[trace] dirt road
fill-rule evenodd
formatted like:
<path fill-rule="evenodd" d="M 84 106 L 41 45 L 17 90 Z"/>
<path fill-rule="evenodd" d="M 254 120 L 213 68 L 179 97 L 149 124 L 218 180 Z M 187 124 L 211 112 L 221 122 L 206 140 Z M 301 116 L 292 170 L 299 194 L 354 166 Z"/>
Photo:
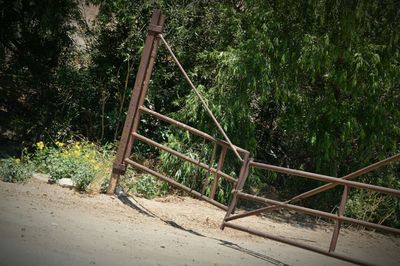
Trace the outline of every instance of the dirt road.
<path fill-rule="evenodd" d="M 0 265 L 7 265 L 344 265 L 344 262 L 303 250 L 229 229 L 220 232 L 219 228 L 224 212 L 209 205 L 191 198 L 173 196 L 156 200 L 147 200 L 140 198 L 126 198 L 120 199 L 103 195 L 94 195 L 80 194 L 72 190 L 48 184 L 33 179 L 25 184 L 11 184 L 0 181 Z M 400 265 L 400 239 L 373 233 L 358 233 L 345 229 L 339 239 L 339 251 L 383 265 Z M 249 222 L 256 228 L 266 230 L 310 244 L 324 247 L 328 245 L 331 227 L 307 225 L 293 222 L 289 223 L 258 217 L 251 217 L 239 222 L 243 224 Z"/>

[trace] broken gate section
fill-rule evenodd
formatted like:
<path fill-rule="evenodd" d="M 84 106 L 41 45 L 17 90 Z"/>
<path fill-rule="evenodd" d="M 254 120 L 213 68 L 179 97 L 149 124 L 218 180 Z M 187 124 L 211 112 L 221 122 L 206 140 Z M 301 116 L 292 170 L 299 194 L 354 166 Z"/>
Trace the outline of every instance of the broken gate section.
<path fill-rule="evenodd" d="M 340 178 L 323 175 L 282 167 L 256 162 L 249 160 L 245 167 L 244 174 L 239 177 L 237 188 L 233 192 L 234 194 L 221 228 L 228 227 L 291 245 L 309 250 L 318 253 L 346 261 L 362 265 L 368 265 L 368 262 L 350 257 L 342 254 L 335 253 L 335 250 L 342 222 L 379 230 L 394 234 L 400 235 L 400 230 L 395 228 L 390 227 L 364 221 L 344 216 L 345 208 L 350 189 L 365 189 L 371 191 L 378 192 L 393 196 L 400 197 L 400 192 L 399 190 L 352 181 L 350 180 L 365 174 L 400 159 L 400 154 L 393 156 L 349 174 Z M 271 211 L 279 209 L 287 209 L 306 214 L 335 221 L 334 229 L 328 251 L 321 248 L 304 244 L 266 232 L 262 232 L 251 228 L 251 224 L 246 227 L 232 223 L 231 221 L 265 212 Z M 329 183 L 296 196 L 284 202 L 282 202 L 253 195 L 243 192 L 241 184 L 245 183 L 250 167 L 302 177 Z M 292 204 L 293 203 L 307 198 L 336 187 L 341 184 L 344 187 L 337 215 Z M 268 206 L 262 208 L 238 214 L 232 214 L 237 204 L 240 199 L 243 199 L 263 204 Z"/>
<path fill-rule="evenodd" d="M 358 182 L 350 181 L 352 179 L 400 159 L 400 154 L 391 157 L 354 172 L 341 178 L 333 177 L 256 162 L 250 156 L 248 151 L 232 144 L 230 140 L 195 87 L 162 35 L 165 18 L 157 9 L 153 14 L 150 23 L 128 111 L 111 176 L 107 194 L 113 194 L 120 175 L 125 173 L 127 165 L 131 165 L 141 170 L 157 177 L 180 189 L 227 211 L 224 219 L 221 228 L 228 227 L 239 230 L 329 256 L 353 263 L 367 265 L 367 262 L 334 252 L 342 222 L 355 224 L 400 235 L 400 230 L 385 226 L 355 219 L 344 216 L 345 206 L 350 189 L 365 189 L 400 197 L 400 190 L 392 189 Z M 222 134 L 226 140 L 220 140 L 206 133 L 149 109 L 143 105 L 146 95 L 160 40 L 162 41 L 192 89 L 202 103 L 205 109 L 212 119 L 215 125 Z M 231 221 L 264 212 L 282 208 L 288 209 L 307 214 L 334 220 L 335 224 L 330 246 L 328 251 L 317 247 L 307 245 L 288 239 L 235 224 Z M 209 197 L 205 196 L 203 191 L 199 192 L 181 184 L 173 179 L 168 177 L 130 159 L 131 150 L 135 140 L 144 142 L 207 170 L 215 175 Z M 156 142 L 142 135 L 137 132 L 141 113 L 145 113 L 200 137 L 215 144 L 210 164 L 200 162 L 166 146 Z M 277 201 L 249 194 L 242 191 L 251 167 L 327 182 L 328 184 L 319 187 L 296 196 L 284 202 Z M 339 185 L 344 186 L 342 197 L 337 215 L 292 204 L 295 202 L 333 188 Z M 232 201 L 228 207 L 214 200 L 215 193 L 220 176 L 233 183 L 234 188 Z M 222 167 L 228 150 L 233 151 L 242 164 L 238 180 L 223 172 Z M 238 214 L 234 214 L 239 199 L 245 199 L 268 205 L 267 207 Z M 219 146 L 222 150 L 219 158 L 217 168 L 212 167 L 216 151 Z"/>

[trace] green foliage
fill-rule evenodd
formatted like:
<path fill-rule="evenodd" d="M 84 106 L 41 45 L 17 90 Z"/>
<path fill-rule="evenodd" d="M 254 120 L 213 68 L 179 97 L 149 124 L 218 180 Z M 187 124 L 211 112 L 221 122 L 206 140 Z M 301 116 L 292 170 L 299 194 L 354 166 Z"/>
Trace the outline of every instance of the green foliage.
<path fill-rule="evenodd" d="M 256 159 L 270 163 L 339 177 L 398 152 L 400 135 L 400 22 L 398 14 L 400 1 L 263 1 L 257 0 L 235 1 L 197 1 L 193 2 L 102 0 L 89 1 L 100 8 L 94 23 L 87 23 L 75 0 L 63 1 L 21 1 L 1 2 L 0 61 L 0 132 L 11 132 L 29 142 L 52 137 L 60 138 L 78 134 L 99 142 L 116 141 L 120 134 L 139 63 L 151 11 L 158 6 L 166 16 L 165 37 L 228 135 L 235 144 L 251 151 Z M 166 114 L 218 137 L 222 137 L 161 44 L 155 69 L 151 79 L 146 105 L 153 110 Z M 143 115 L 139 131 L 152 139 L 162 142 L 194 159 L 207 163 L 212 153 L 211 146 L 185 134 L 177 134 L 158 121 Z M 208 172 L 137 142 L 134 151 L 138 155 L 156 160 L 163 172 L 194 189 L 203 189 L 204 180 L 212 178 Z M 282 199 L 315 187 L 321 183 L 264 171 L 253 171 L 244 189 L 258 192 L 277 191 Z M 350 194 L 349 213 L 379 222 L 377 215 L 385 216 L 399 203 L 356 190 Z M 70 174 L 66 169 L 75 168 L 84 187 L 91 171 L 91 164 L 78 158 L 62 159 L 56 149 L 36 155 L 38 159 L 52 164 L 39 166 L 59 177 Z M 389 168 L 358 180 L 398 188 L 398 168 Z M 303 204 L 331 211 L 340 199 L 340 190 L 334 190 L 311 199 Z M 389 211 L 365 215 L 361 202 L 370 199 Z M 238 174 L 240 163 L 229 152 L 224 167 L 225 172 Z M 218 201 L 229 201 L 229 184 L 220 179 Z M 72 34 L 77 34 L 86 42 L 84 47 L 72 46 Z M 145 178 L 141 187 L 154 186 L 150 178 Z M 398 223 L 391 217 L 384 222 Z M 156 188 L 149 188 L 152 195 Z"/>
<path fill-rule="evenodd" d="M 400 200 L 394 197 L 386 196 L 375 192 L 359 191 L 351 196 L 346 206 L 346 215 L 348 215 L 358 219 L 375 223 L 392 225 L 396 227 L 400 227 Z"/>
<path fill-rule="evenodd" d="M 86 190 L 91 182 L 97 178 L 101 179 L 101 181 L 108 177 L 110 169 L 110 159 L 111 155 L 105 155 L 106 152 L 110 152 L 109 149 L 96 147 L 93 143 L 76 141 L 67 143 L 59 142 L 55 142 L 55 145 L 51 146 L 46 145 L 42 141 L 35 144 L 36 150 L 32 159 L 36 166 L 36 170 L 49 174 L 53 180 L 58 180 L 62 178 L 71 178 L 78 190 Z"/>
<path fill-rule="evenodd" d="M 133 192 L 134 192 L 139 195 L 149 199 L 153 198 L 157 196 L 165 196 L 169 189 L 167 184 L 158 180 L 153 176 L 145 174 L 145 175 L 141 176 L 138 181 L 135 182 L 133 188 L 132 187 Z"/>
<path fill-rule="evenodd" d="M 25 162 L 21 162 L 21 159 L 9 158 L 8 159 L 4 159 L 0 160 L 0 177 L 3 181 L 10 182 L 22 182 L 26 180 L 31 177 L 32 172 L 29 164 Z"/>
<path fill-rule="evenodd" d="M 28 140 L 36 139 L 46 131 L 50 134 L 54 134 L 68 125 L 68 121 L 63 120 L 65 116 L 65 110 L 66 98 L 61 98 L 59 92 L 63 90 L 59 85 L 55 78 L 57 71 L 68 65 L 73 46 L 72 34 L 74 30 L 74 25 L 79 24 L 80 20 L 77 0 L 43 0 L 37 1 L 18 0 L 14 1 L 0 1 L 1 12 L 0 17 L 0 93 L 0 113 L 0 132 L 12 131 L 16 135 Z M 77 23 L 72 23 L 73 19 Z"/>

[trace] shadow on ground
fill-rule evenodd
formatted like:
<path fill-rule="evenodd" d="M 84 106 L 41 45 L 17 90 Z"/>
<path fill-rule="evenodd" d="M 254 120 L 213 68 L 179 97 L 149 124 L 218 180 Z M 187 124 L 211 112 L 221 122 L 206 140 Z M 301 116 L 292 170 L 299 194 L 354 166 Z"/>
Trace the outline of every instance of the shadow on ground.
<path fill-rule="evenodd" d="M 158 216 L 143 206 L 138 202 L 133 199 L 135 198 L 129 197 L 124 193 L 120 193 L 117 198 L 123 203 L 133 209 L 146 216 L 159 219 L 165 223 L 173 227 L 178 229 L 200 237 L 204 237 L 218 241 L 222 246 L 236 250 L 243 253 L 257 258 L 275 265 L 287 265 L 287 264 L 266 255 L 247 249 L 237 244 L 228 241 L 206 236 L 190 229 L 185 228 L 175 222 L 170 220 L 166 220 Z"/>

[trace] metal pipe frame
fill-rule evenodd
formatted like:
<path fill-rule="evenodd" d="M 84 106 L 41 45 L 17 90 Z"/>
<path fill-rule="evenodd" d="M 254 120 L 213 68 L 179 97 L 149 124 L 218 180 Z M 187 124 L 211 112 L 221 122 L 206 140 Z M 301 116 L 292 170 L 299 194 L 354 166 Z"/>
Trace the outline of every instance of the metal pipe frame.
<path fill-rule="evenodd" d="M 222 225 L 228 227 L 248 233 L 276 241 L 314 252 L 331 257 L 352 263 L 360 265 L 374 265 L 368 262 L 359 260 L 345 255 L 329 252 L 321 248 L 316 247 L 301 243 L 288 239 L 271 234 L 248 228 L 235 224 L 228 222 L 224 222 Z"/>
<path fill-rule="evenodd" d="M 334 214 L 312 209 L 283 202 L 278 201 L 260 197 L 249 194 L 239 191 L 237 191 L 237 197 L 265 204 L 280 206 L 282 208 L 290 209 L 298 212 L 305 213 L 310 215 L 314 215 L 314 216 L 327 218 L 333 220 L 337 220 L 343 222 L 360 225 L 366 227 L 388 232 L 395 234 L 400 235 L 400 230 L 393 228 L 381 225 L 359 220 L 351 218 L 344 216 L 339 216 Z M 225 219 L 228 220 L 230 219 Z"/>
<path fill-rule="evenodd" d="M 228 217 L 229 218 L 234 211 L 236 207 L 237 203 L 239 199 L 238 193 L 243 187 L 248 175 L 249 170 L 250 158 L 250 154 L 249 153 L 245 154 L 244 158 L 240 172 L 238 182 L 235 189 L 233 191 L 232 190 L 233 196 L 230 203 L 222 224 L 221 225 L 221 230 L 224 230 L 225 225 L 224 224 L 224 223 Z"/>
<path fill-rule="evenodd" d="M 330 245 L 329 250 L 329 252 L 334 252 L 336 247 L 337 242 L 341 226 L 341 222 L 338 218 L 338 220 L 335 220 L 335 224 L 334 231 L 332 236 Z M 345 208 L 348 197 L 350 190 L 348 186 L 344 186 L 344 191 L 343 189 L 342 197 L 337 215 L 340 217 L 343 217 L 345 210 Z"/>
<path fill-rule="evenodd" d="M 400 235 L 400 230 L 382 225 L 355 219 L 344 216 L 345 208 L 349 193 L 351 187 L 367 189 L 391 195 L 400 196 L 400 191 L 372 185 L 357 182 L 349 181 L 348 180 L 367 173 L 390 163 L 400 158 L 399 154 L 362 168 L 341 178 L 336 178 L 298 170 L 259 163 L 250 162 L 250 166 L 282 173 L 319 180 L 331 183 L 325 185 L 301 194 L 289 200 L 281 202 L 260 197 L 241 192 L 241 189 L 233 191 L 234 195 L 235 203 L 229 207 L 221 227 L 222 229 L 226 226 L 239 230 L 271 239 L 302 248 L 347 261 L 363 265 L 368 263 L 335 253 L 337 243 L 342 222 L 354 224 L 395 234 Z M 230 223 L 230 221 L 268 211 L 272 211 L 280 208 L 284 208 L 307 214 L 334 220 L 335 222 L 334 228 L 328 251 L 310 246 L 266 233 Z M 342 197 L 337 215 L 291 204 L 288 202 L 297 201 L 309 197 L 326 190 L 336 187 L 338 185 L 344 185 Z M 232 209 L 236 204 L 240 197 L 241 198 L 265 204 L 270 206 L 265 207 L 235 215 L 230 215 Z"/>
<path fill-rule="evenodd" d="M 222 147 L 222 148 L 218 162 L 217 169 L 217 171 L 222 171 L 222 167 L 223 167 L 227 150 L 227 147 Z M 214 199 L 216 191 L 218 185 L 219 175 L 218 173 L 215 173 L 210 192 L 210 198 Z"/>
<path fill-rule="evenodd" d="M 228 207 L 220 203 L 219 202 L 209 198 L 194 190 L 186 186 L 181 184 L 173 179 L 159 173 L 147 167 L 127 158 L 125 162 L 140 170 L 152 175 L 164 181 L 165 181 L 171 185 L 191 194 L 196 197 L 209 203 L 221 209 L 227 211 Z"/>
<path fill-rule="evenodd" d="M 127 165 L 131 165 L 142 171 L 149 173 L 188 193 L 217 207 L 227 211 L 220 229 L 226 226 L 253 234 L 343 260 L 354 263 L 368 265 L 368 263 L 335 253 L 336 246 L 342 222 L 360 225 L 400 235 L 400 230 L 385 226 L 355 219 L 344 216 L 345 207 L 350 188 L 358 188 L 370 190 L 400 197 L 400 190 L 351 181 L 350 180 L 400 159 L 400 154 L 398 154 L 363 168 L 339 178 L 257 162 L 253 162 L 248 151 L 232 144 L 229 138 L 192 82 L 162 34 L 165 18 L 159 10 L 155 10 L 151 18 L 146 39 L 127 114 L 111 176 L 107 191 L 108 195 L 114 193 L 120 175 L 124 173 Z M 149 109 L 143 106 L 152 72 L 160 40 L 164 43 L 168 51 L 218 129 L 223 135 L 225 140 L 220 140 L 206 133 Z M 245 217 L 267 211 L 271 211 L 280 208 L 284 208 L 333 220 L 335 224 L 334 230 L 328 251 L 269 234 L 230 223 L 229 221 Z M 205 169 L 215 174 L 212 190 L 208 198 L 204 194 L 204 185 L 201 193 L 181 184 L 173 179 L 155 171 L 130 159 L 129 158 L 135 139 L 156 147 Z M 200 162 L 166 146 L 158 143 L 137 133 L 140 120 L 140 116 L 142 112 L 146 113 L 214 143 L 213 153 L 211 157 L 210 165 Z M 241 191 L 247 179 L 250 167 L 258 168 L 321 181 L 329 183 L 298 195 L 284 202 L 277 201 L 251 195 Z M 333 188 L 339 185 L 345 186 L 337 215 L 291 204 L 290 203 L 304 199 Z M 229 207 L 213 200 L 219 176 L 236 184 Z M 241 162 L 242 166 L 238 180 L 221 171 L 227 150 L 232 150 Z M 266 207 L 240 214 L 232 215 L 240 198 L 250 200 L 271 206 Z M 218 144 L 222 147 L 217 169 L 212 167 Z"/>
<path fill-rule="evenodd" d="M 391 163 L 397 160 L 400 160 L 400 154 L 398 154 L 382 160 L 368 166 L 360 169 L 347 175 L 340 178 L 340 179 L 349 180 L 354 178 L 365 174 L 378 169 Z M 338 184 L 329 183 L 303 193 L 293 197 L 284 203 L 294 203 L 299 201 L 311 197 L 315 195 L 333 188 L 337 186 Z M 234 217 L 230 217 L 227 219 L 232 220 L 237 219 L 245 217 L 249 215 L 256 215 L 264 212 L 276 210 L 282 208 L 279 206 L 270 206 L 262 208 L 255 210 L 249 211 L 245 213 L 239 214 Z"/>
<path fill-rule="evenodd" d="M 234 146 L 225 132 L 215 117 L 205 101 L 194 85 L 184 69 L 177 58 L 173 52 L 171 48 L 164 38 L 162 34 L 157 35 L 160 37 L 165 46 L 177 65 L 183 75 L 187 81 L 194 92 L 201 102 L 204 108 L 213 121 L 216 126 L 223 136 L 239 160 L 241 161 L 243 160 L 241 156 L 239 154 L 236 147 Z"/>
<path fill-rule="evenodd" d="M 165 18 L 161 13 L 160 10 L 155 10 L 152 15 L 150 22 L 150 26 L 145 42 L 138 70 L 135 81 L 134 88 L 133 88 L 128 110 L 123 129 L 111 175 L 109 184 L 107 190 L 107 194 L 113 194 L 119 181 L 120 174 L 124 174 L 126 167 L 123 159 L 126 158 L 126 154 L 129 153 L 132 147 L 133 140 L 131 138 L 131 133 L 138 122 L 138 107 L 142 105 L 148 88 L 148 82 L 150 78 L 154 64 L 159 41 L 158 34 L 162 32 L 164 24 Z"/>
<path fill-rule="evenodd" d="M 368 166 L 355 171 L 340 178 L 346 180 L 350 180 L 378 169 L 391 163 L 397 160 L 400 160 L 400 154 L 395 155 L 377 162 L 372 164 Z M 337 184 L 335 184 L 329 183 L 331 184 L 326 184 L 311 190 L 298 195 L 294 197 L 289 200 L 291 202 L 295 202 L 304 199 L 333 188 L 337 186 Z"/>
<path fill-rule="evenodd" d="M 252 162 L 250 165 L 256 168 L 269 170 L 296 176 L 299 176 L 307 178 L 321 181 L 328 182 L 335 184 L 346 185 L 350 187 L 367 189 L 368 190 L 379 192 L 400 197 L 400 190 L 393 189 L 374 185 L 357 182 L 329 176 L 298 170 L 267 164 L 255 162 Z"/>
<path fill-rule="evenodd" d="M 182 159 L 192 163 L 196 165 L 219 175 L 223 177 L 227 180 L 231 182 L 236 183 L 237 181 L 236 179 L 229 175 L 204 163 L 198 161 L 187 156 L 183 154 L 164 145 L 158 143 L 144 136 L 137 133 L 133 133 L 134 137 L 141 141 L 142 141 L 148 144 L 156 147 L 176 156 Z"/>
<path fill-rule="evenodd" d="M 149 109 L 143 106 L 142 106 L 138 109 L 143 112 L 158 118 L 159 119 L 163 121 L 171 124 L 175 126 L 184 130 L 186 130 L 195 135 L 203 138 L 207 140 L 218 144 L 222 146 L 227 147 L 232 150 L 231 146 L 225 141 L 214 137 L 204 132 L 185 124 L 169 117 Z M 232 146 L 241 153 L 248 153 L 249 151 L 235 145 Z"/>
<path fill-rule="evenodd" d="M 209 165 L 209 167 L 202 187 L 201 194 L 205 194 L 206 187 L 208 186 L 209 182 L 209 178 L 208 178 L 210 175 L 212 166 L 215 159 L 216 152 L 217 150 L 217 143 L 214 143 L 213 148 L 213 149 L 210 160 Z M 209 197 L 210 199 L 210 196 Z"/>

